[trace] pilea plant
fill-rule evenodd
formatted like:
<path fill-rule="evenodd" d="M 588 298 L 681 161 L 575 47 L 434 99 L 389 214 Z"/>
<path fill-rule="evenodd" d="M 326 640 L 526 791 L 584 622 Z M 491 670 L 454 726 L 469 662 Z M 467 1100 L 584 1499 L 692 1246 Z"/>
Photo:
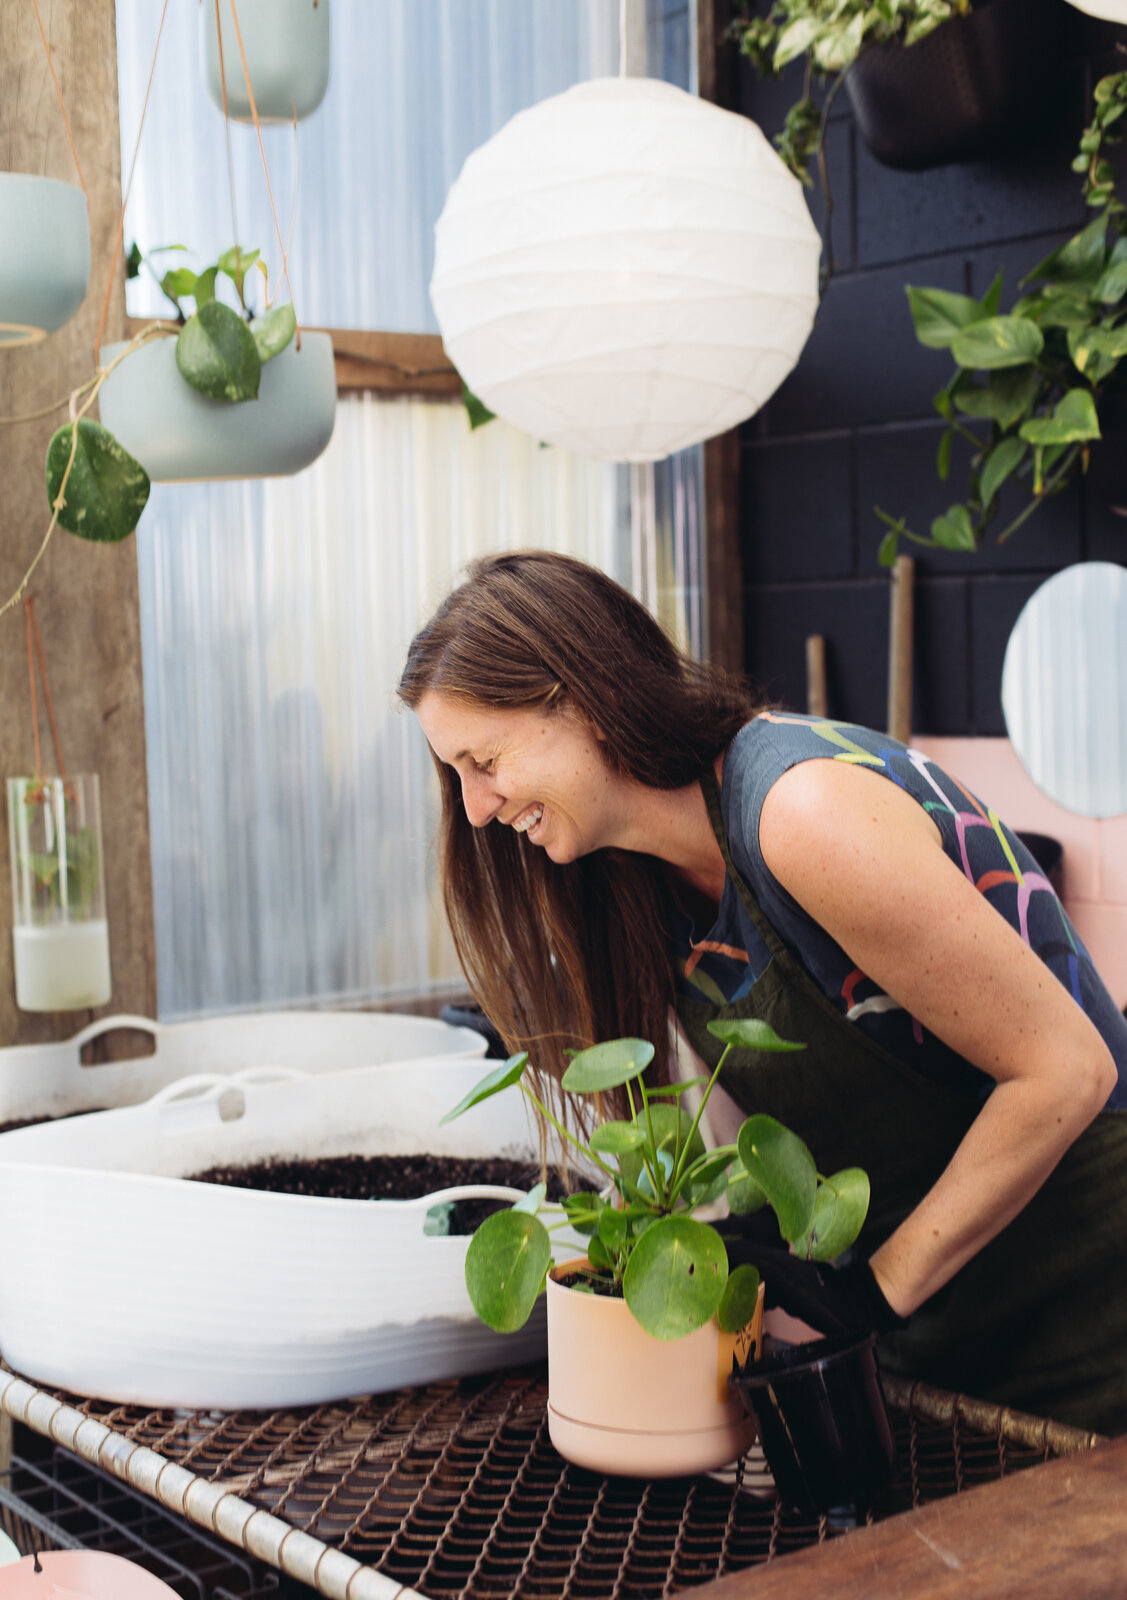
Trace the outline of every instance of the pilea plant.
<path fill-rule="evenodd" d="M 938 449 L 937 470 L 942 481 L 949 477 L 956 438 L 971 445 L 968 494 L 931 523 L 930 537 L 912 532 L 904 520 L 874 507 L 887 529 L 878 554 L 882 565 L 894 563 L 901 537 L 922 546 L 975 551 L 1000 510 L 999 490 L 1013 477 L 1029 486 L 1025 503 L 996 537 L 1004 543 L 1050 496 L 1066 488 L 1079 470 L 1087 471 L 1091 444 L 1101 438 L 1098 409 L 1104 396 L 1127 388 L 1127 210 L 1115 193 L 1115 172 L 1103 148 L 1122 139 L 1127 108 L 1127 72 L 1103 78 L 1095 88 L 1093 121 L 1084 133 L 1072 168 L 1083 175 L 1086 202 L 1101 213 L 1077 235 L 1062 244 L 1030 271 L 1019 285 L 1029 290 L 1004 314 L 1000 312 L 1003 276 L 999 273 L 981 300 L 929 288 L 907 288 L 917 339 L 928 348 L 950 349 L 957 367 L 935 399 L 935 410 L 948 423 Z"/>
<path fill-rule="evenodd" d="M 268 306 L 257 316 L 248 303 L 248 278 L 254 269 L 261 271 L 266 289 L 266 269 L 259 252 L 234 246 L 199 274 L 184 266 L 174 267 L 159 276 L 135 244 L 129 254 L 127 269 L 132 277 L 145 264 L 175 308 L 176 322 L 154 322 L 137 334 L 106 368 L 102 368 L 71 396 L 71 419 L 54 433 L 46 452 L 47 495 L 59 526 L 80 537 L 99 542 L 118 542 L 134 531 L 149 496 L 150 480 L 143 466 L 124 449 L 109 431 L 86 416 L 108 374 L 150 338 L 176 335 L 176 365 L 188 385 L 212 400 L 234 403 L 257 398 L 263 364 L 288 346 L 296 329 L 292 305 Z M 216 282 L 221 275 L 234 285 L 238 310 L 216 298 Z M 155 256 L 186 248 L 176 244 L 151 253 Z"/>
<path fill-rule="evenodd" d="M 868 1211 L 869 1185 L 865 1173 L 853 1167 L 822 1179 L 804 1142 L 769 1115 L 755 1115 L 743 1122 L 736 1143 L 708 1150 L 700 1133 L 701 1117 L 729 1052 L 736 1046 L 763 1051 L 799 1051 L 804 1045 L 783 1040 L 762 1020 L 733 1020 L 708 1025 L 726 1047 L 709 1079 L 648 1088 L 642 1077 L 654 1054 L 653 1045 L 630 1037 L 600 1044 L 574 1055 L 561 1081 L 565 1093 L 595 1098 L 623 1088 L 630 1117 L 598 1119 L 583 1140 L 553 1115 L 525 1080 L 527 1053 L 515 1055 L 492 1070 L 443 1120 L 448 1121 L 515 1084 L 543 1119 L 574 1149 L 582 1176 L 601 1185 L 566 1195 L 558 1207 L 545 1207 L 545 1184 L 538 1184 L 511 1209 L 494 1213 L 478 1227 L 468 1248 L 465 1271 L 468 1293 L 479 1318 L 498 1331 L 513 1331 L 525 1324 L 552 1266 L 551 1232 L 567 1226 L 589 1239 L 586 1265 L 572 1288 L 622 1297 L 641 1328 L 660 1340 L 684 1337 L 716 1316 L 722 1329 L 738 1333 L 752 1317 L 760 1285 L 756 1267 L 742 1264 L 730 1272 L 724 1241 L 714 1226 L 693 1214 L 727 1196 L 729 1211 L 744 1215 L 769 1204 L 791 1249 L 811 1260 L 832 1260 L 855 1241 Z M 690 1116 L 683 1099 L 694 1085 L 704 1090 L 696 1115 Z"/>

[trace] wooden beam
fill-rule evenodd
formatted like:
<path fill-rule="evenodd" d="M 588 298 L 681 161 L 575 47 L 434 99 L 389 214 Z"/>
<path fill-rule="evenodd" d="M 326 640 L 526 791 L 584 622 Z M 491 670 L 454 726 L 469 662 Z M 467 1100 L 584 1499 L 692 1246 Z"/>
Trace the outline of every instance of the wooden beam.
<path fill-rule="evenodd" d="M 738 429 L 708 440 L 703 447 L 706 598 L 706 649 L 708 658 L 740 674 L 745 670 L 743 611 L 743 559 L 742 555 L 740 449 Z M 735 52 L 724 38 L 730 19 L 730 0 L 697 0 L 698 87 L 701 98 L 732 110 L 736 101 Z"/>
<path fill-rule="evenodd" d="M 64 760 L 73 773 L 97 772 L 100 779 L 112 985 L 110 1010 L 156 1016 L 156 994 L 136 539 L 99 546 L 57 529 L 31 582 Z M 38 343 L 4 352 L 0 364 L 0 415 L 27 414 L 56 400 L 92 374 L 94 342 L 113 257 L 121 204 L 116 38 L 113 0 L 55 0 L 40 10 L 88 192 L 91 256 L 88 294 L 74 319 Z M 0 4 L 0 163 L 9 170 L 78 181 L 33 8 Z M 0 435 L 0 502 L 4 507 L 4 535 L 0 558 L 0 602 L 14 593 L 46 532 L 51 514 L 43 482 L 47 442 L 66 417 L 65 407 L 46 417 L 5 427 Z M 35 766 L 24 618 L 18 608 L 0 617 L 0 753 L 5 777 L 29 774 Z M 15 1005 L 7 847 L 0 879 L 0 1046 L 67 1038 L 92 1019 L 93 1012 L 26 1013 Z M 111 285 L 105 339 L 120 339 L 124 321 L 123 269 L 119 256 Z"/>
<path fill-rule="evenodd" d="M 326 328 L 309 330 L 327 332 L 333 340 L 337 386 L 340 393 L 375 392 L 385 396 L 412 395 L 441 399 L 461 399 L 461 379 L 446 355 L 440 335 Z M 144 327 L 148 319 L 128 318 L 126 336 L 131 336 Z"/>
<path fill-rule="evenodd" d="M 692 1590 L 694 1600 L 863 1600 L 965 1600 L 971 1596 L 990 1596 L 992 1600 L 1060 1600 L 1061 1595 L 1083 1595 L 1085 1600 L 1119 1600 L 1127 1588 L 1127 1436 L 925 1506 Z"/>

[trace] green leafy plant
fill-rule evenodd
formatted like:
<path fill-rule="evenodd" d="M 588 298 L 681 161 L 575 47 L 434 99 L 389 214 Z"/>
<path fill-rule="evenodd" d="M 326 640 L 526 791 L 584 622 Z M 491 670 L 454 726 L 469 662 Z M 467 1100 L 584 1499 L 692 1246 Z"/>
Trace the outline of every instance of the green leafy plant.
<path fill-rule="evenodd" d="M 551 1232 L 567 1227 L 589 1239 L 587 1261 L 577 1289 L 622 1297 L 640 1326 L 659 1340 L 679 1339 L 717 1316 L 723 1330 L 738 1333 L 752 1317 L 760 1279 L 753 1265 L 730 1270 L 725 1245 L 715 1227 L 693 1215 L 727 1195 L 730 1212 L 743 1215 L 770 1204 L 783 1237 L 799 1255 L 815 1260 L 833 1259 L 854 1242 L 868 1213 L 868 1177 L 855 1167 L 822 1179 L 804 1142 L 766 1114 L 746 1119 L 735 1143 L 708 1151 L 700 1134 L 700 1119 L 728 1054 L 734 1046 L 764 1051 L 793 1051 L 805 1046 L 783 1040 L 763 1021 L 738 1019 L 708 1025 L 726 1047 L 711 1078 L 650 1089 L 641 1079 L 655 1052 L 647 1041 L 620 1038 L 575 1054 L 561 1082 L 566 1093 L 593 1098 L 624 1088 L 631 1116 L 597 1120 L 584 1142 L 554 1116 L 525 1081 L 528 1054 L 517 1054 L 490 1071 L 443 1120 L 450 1120 L 505 1089 L 518 1086 L 538 1112 L 578 1153 L 578 1165 L 585 1174 L 598 1173 L 599 1191 L 581 1189 L 564 1197 L 559 1207 L 545 1207 L 545 1185 L 538 1184 L 511 1209 L 494 1213 L 477 1228 L 466 1255 L 466 1283 L 475 1311 L 488 1326 L 510 1332 L 526 1323 L 552 1264 Z M 693 1086 L 705 1089 L 695 1116 L 690 1116 L 682 1100 Z"/>
<path fill-rule="evenodd" d="M 212 400 L 233 404 L 258 397 L 262 366 L 289 345 L 297 329 L 292 304 L 269 307 L 265 266 L 258 251 L 233 247 L 199 274 L 182 265 L 159 274 L 134 243 L 127 258 L 127 270 L 133 276 L 144 266 L 156 279 L 177 313 L 175 322 L 158 321 L 147 326 L 104 368 L 71 395 L 71 420 L 56 431 L 49 444 L 46 461 L 47 493 L 57 525 L 77 536 L 100 542 L 118 542 L 133 532 L 148 499 L 150 481 L 144 469 L 107 430 L 86 416 L 108 374 L 150 338 L 176 336 L 176 364 L 187 384 Z M 265 306 L 257 315 L 248 300 L 249 276 L 256 270 L 262 274 Z M 234 286 L 237 308 L 216 298 L 216 284 L 221 276 Z M 176 244 L 151 253 L 155 256 L 185 250 Z"/>
<path fill-rule="evenodd" d="M 775 142 L 786 164 L 804 184 L 811 184 L 809 169 L 813 158 L 822 156 L 829 112 L 844 73 L 864 48 L 875 43 L 897 41 L 909 47 L 955 16 L 968 14 L 971 0 L 775 0 L 765 15 L 752 15 L 748 1 L 744 0 L 744 15 L 731 24 L 731 35 L 762 76 L 774 76 L 799 57 L 807 58 L 803 95 L 788 113 L 784 129 Z M 813 79 L 825 80 L 828 89 L 821 108 L 813 101 Z"/>
<path fill-rule="evenodd" d="M 55 816 L 53 796 L 48 786 L 33 784 L 24 793 L 23 802 L 28 808 L 43 807 L 49 820 L 31 824 L 31 834 L 48 842 L 54 837 L 56 847 L 19 854 L 20 865 L 27 868 L 32 880 L 32 911 L 47 920 L 65 904 L 72 914 L 85 916 L 101 883 L 101 859 L 97 829 L 74 825 L 74 809 L 69 792 L 65 805 L 66 828 L 61 850 L 55 832 Z"/>
<path fill-rule="evenodd" d="M 902 518 L 874 508 L 887 529 L 877 558 L 883 566 L 894 563 L 901 538 L 926 547 L 974 551 L 999 512 L 999 490 L 1013 478 L 1027 486 L 1027 501 L 996 537 L 1003 544 L 1048 498 L 1066 488 L 1079 470 L 1087 471 L 1091 444 L 1101 438 L 1098 409 L 1105 396 L 1124 389 L 1127 372 L 1127 210 L 1115 195 L 1114 170 L 1102 150 L 1122 137 L 1127 100 L 1127 72 L 1106 77 L 1096 86 L 1094 120 L 1083 135 L 1073 169 L 1084 174 L 1086 202 L 1100 213 L 1081 232 L 1054 250 L 1021 281 L 1022 295 L 1006 313 L 1001 312 L 1002 276 L 1000 272 L 981 300 L 930 288 L 907 287 L 916 336 L 925 347 L 950 350 L 957 367 L 933 404 L 947 424 L 938 448 L 937 469 L 940 480 L 948 480 L 956 438 L 971 446 L 968 495 L 931 522 L 930 537 L 914 533 Z"/>

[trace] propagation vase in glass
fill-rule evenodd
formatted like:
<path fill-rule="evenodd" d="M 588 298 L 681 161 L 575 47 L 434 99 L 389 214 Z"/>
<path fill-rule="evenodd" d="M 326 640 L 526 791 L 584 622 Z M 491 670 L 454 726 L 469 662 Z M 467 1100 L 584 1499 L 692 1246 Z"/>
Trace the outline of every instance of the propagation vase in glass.
<path fill-rule="evenodd" d="M 111 983 L 98 777 L 89 774 L 64 778 L 9 778 L 7 783 L 12 884 L 14 960 L 17 1005 L 25 1011 L 42 1012 L 91 1008 L 110 1001 Z"/>

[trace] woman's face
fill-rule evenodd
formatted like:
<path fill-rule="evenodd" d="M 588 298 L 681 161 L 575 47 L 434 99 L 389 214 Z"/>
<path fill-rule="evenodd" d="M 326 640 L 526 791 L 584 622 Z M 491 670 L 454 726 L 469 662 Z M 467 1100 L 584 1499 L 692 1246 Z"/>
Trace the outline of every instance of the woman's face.
<path fill-rule="evenodd" d="M 520 832 L 530 845 L 542 847 L 554 862 L 564 863 L 622 840 L 626 827 L 630 783 L 612 770 L 605 761 L 599 739 L 587 723 L 567 709 L 496 708 L 427 691 L 419 702 L 416 713 L 436 757 L 459 775 L 466 815 L 475 828 L 495 822 Z"/>

